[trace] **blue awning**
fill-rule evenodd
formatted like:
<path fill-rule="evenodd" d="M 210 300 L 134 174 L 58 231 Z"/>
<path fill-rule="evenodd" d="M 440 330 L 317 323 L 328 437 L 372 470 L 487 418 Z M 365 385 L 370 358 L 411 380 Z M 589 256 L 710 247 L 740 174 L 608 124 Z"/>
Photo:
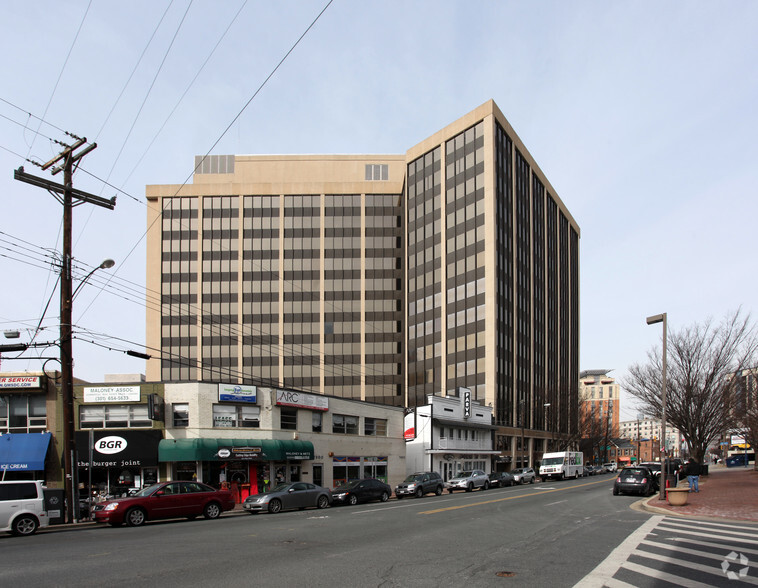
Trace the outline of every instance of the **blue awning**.
<path fill-rule="evenodd" d="M 45 471 L 45 460 L 52 433 L 46 432 L 44 433 L 21 433 L 0 435 L 0 471 Z"/>

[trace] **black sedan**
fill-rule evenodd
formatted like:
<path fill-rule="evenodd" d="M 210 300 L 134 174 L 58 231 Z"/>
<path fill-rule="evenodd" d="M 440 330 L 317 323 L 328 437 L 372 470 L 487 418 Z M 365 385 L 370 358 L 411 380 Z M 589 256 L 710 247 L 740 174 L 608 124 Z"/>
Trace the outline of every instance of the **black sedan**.
<path fill-rule="evenodd" d="M 630 493 L 645 496 L 652 495 L 655 491 L 656 485 L 655 476 L 649 468 L 641 466 L 624 467 L 614 482 L 613 491 L 613 495 L 626 494 Z"/>
<path fill-rule="evenodd" d="M 489 481 L 490 487 L 499 487 L 512 486 L 516 483 L 514 477 L 510 473 L 506 472 L 492 472 L 489 476 Z"/>
<path fill-rule="evenodd" d="M 339 486 L 331 491 L 333 504 L 348 504 L 353 505 L 359 502 L 365 502 L 376 500 L 383 502 L 387 501 L 391 495 L 392 489 L 389 485 L 379 480 L 367 478 L 368 479 L 355 480 Z"/>

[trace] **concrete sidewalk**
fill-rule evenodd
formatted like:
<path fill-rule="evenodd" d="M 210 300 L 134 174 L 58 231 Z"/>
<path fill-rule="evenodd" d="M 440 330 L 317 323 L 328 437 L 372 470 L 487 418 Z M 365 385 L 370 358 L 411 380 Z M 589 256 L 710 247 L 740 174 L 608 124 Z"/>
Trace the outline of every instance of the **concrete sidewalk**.
<path fill-rule="evenodd" d="M 658 514 L 718 518 L 746 521 L 758 522 L 758 472 L 752 464 L 747 467 L 728 467 L 710 464 L 708 476 L 700 476 L 698 493 L 689 493 L 687 504 L 683 506 L 670 506 L 667 500 L 660 500 L 658 494 L 646 499 L 642 503 L 642 508 Z M 686 479 L 679 482 L 678 487 L 688 487 Z"/>

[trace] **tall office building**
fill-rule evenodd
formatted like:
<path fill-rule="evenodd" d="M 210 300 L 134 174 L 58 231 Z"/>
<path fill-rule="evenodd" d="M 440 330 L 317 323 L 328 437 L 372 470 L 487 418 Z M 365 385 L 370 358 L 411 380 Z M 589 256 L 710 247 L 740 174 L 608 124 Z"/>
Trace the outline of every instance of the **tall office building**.
<path fill-rule="evenodd" d="M 547 446 L 548 439 L 576 432 L 578 417 L 579 345 L 579 227 L 495 103 L 489 101 L 400 155 L 254 156 L 214 156 L 197 158 L 193 184 L 148 186 L 147 284 L 150 292 L 160 292 L 160 303 L 148 304 L 147 335 L 149 380 L 218 380 L 296 388 L 312 392 L 407 406 L 426 404 L 426 394 L 455 395 L 461 387 L 470 390 L 473 398 L 494 408 L 498 448 L 523 464 Z"/>

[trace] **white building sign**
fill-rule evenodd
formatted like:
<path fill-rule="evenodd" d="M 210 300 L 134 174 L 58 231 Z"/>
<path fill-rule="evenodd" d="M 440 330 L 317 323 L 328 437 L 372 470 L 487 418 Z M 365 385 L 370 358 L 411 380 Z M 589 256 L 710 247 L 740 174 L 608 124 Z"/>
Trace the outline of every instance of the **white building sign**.
<path fill-rule="evenodd" d="M 40 377 L 34 377 L 4 376 L 0 378 L 0 388 L 40 388 Z"/>
<path fill-rule="evenodd" d="M 328 398 L 323 396 L 302 393 L 293 391 L 281 390 L 276 390 L 276 405 L 281 406 L 286 406 L 323 411 L 328 411 Z"/>
<path fill-rule="evenodd" d="M 255 386 L 231 384 L 218 384 L 218 397 L 219 401 L 228 401 L 237 402 L 256 403 L 257 397 L 257 387 Z"/>
<path fill-rule="evenodd" d="M 111 386 L 107 387 L 84 387 L 84 402 L 91 403 L 100 403 L 135 402 L 140 401 L 140 386 Z"/>

